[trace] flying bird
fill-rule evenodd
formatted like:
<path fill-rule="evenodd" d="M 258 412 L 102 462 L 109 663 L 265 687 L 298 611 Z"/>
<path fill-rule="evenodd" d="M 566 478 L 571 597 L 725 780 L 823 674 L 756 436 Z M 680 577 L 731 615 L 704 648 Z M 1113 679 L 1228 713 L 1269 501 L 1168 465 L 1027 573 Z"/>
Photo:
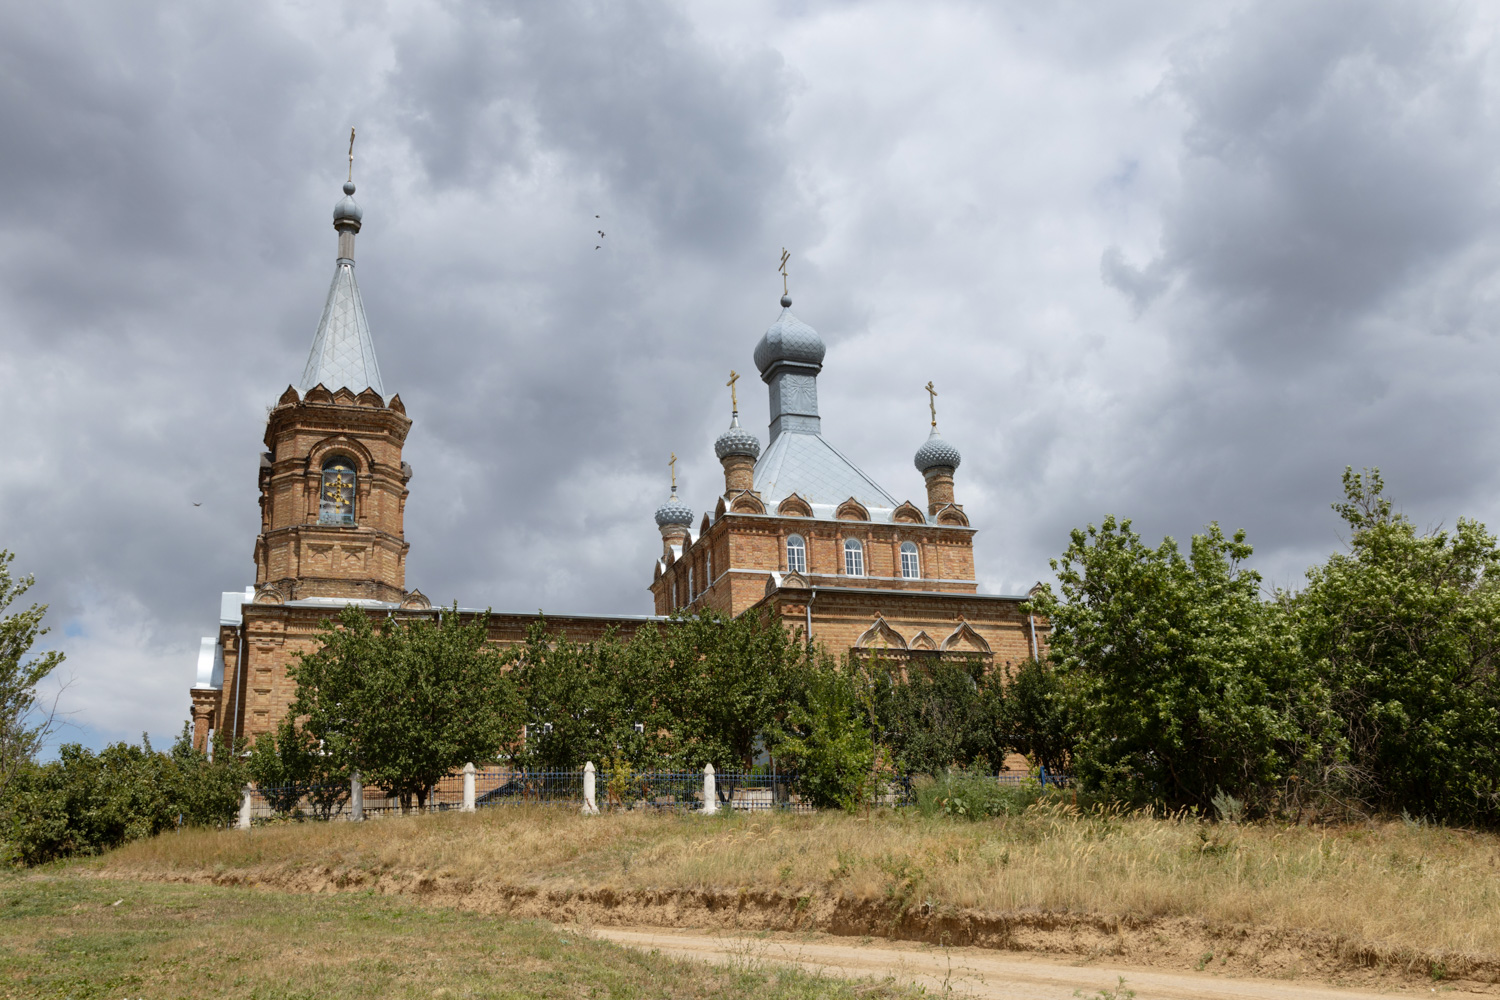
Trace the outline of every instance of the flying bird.
<path fill-rule="evenodd" d="M 600 230 L 597 232 L 602 239 L 605 235 L 604 231 Z"/>
<path fill-rule="evenodd" d="M 599 245 L 595 245 L 597 246 L 593 249 L 597 250 L 601 248 L 601 246 Z"/>
<path fill-rule="evenodd" d="M 196 507 L 201 507 L 202 504 L 199 502 L 193 502 L 193 506 Z"/>

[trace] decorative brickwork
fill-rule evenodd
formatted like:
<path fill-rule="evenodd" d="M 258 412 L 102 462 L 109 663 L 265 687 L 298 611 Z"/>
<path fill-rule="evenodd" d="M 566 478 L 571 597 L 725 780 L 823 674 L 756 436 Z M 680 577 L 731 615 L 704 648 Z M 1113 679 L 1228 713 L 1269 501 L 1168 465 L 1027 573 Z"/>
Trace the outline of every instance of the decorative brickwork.
<path fill-rule="evenodd" d="M 334 395 L 318 385 L 301 400 L 290 386 L 268 417 L 260 479 L 262 529 L 255 546 L 256 589 L 285 601 L 319 597 L 331 597 L 399 602 L 405 598 L 404 579 L 408 543 L 404 540 L 404 509 L 412 470 L 401 461 L 402 447 L 411 424 L 396 396 L 389 407 L 370 389 L 357 396 L 345 389 Z M 330 493 L 345 489 L 352 493 L 352 513 L 346 524 L 328 515 Z M 342 457 L 353 467 L 350 484 L 325 485 L 324 464 Z"/>

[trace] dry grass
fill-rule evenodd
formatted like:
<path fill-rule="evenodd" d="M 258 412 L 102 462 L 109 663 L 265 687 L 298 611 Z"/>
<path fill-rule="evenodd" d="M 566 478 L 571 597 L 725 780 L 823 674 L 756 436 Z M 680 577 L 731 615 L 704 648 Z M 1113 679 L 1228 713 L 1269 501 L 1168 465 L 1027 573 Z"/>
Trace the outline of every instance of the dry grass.
<path fill-rule="evenodd" d="M 1022 816 L 975 823 L 894 814 L 860 818 L 842 815 L 706 817 L 628 813 L 586 818 L 560 808 L 503 807 L 474 814 L 387 819 L 363 824 L 282 825 L 241 832 L 189 831 L 134 844 L 93 863 L 114 874 L 164 879 L 208 872 L 268 879 L 297 872 L 320 873 L 331 887 L 350 877 L 427 875 L 466 883 L 565 889 L 731 889 L 742 887 L 1001 911 L 1036 909 L 1147 917 L 1197 917 L 1213 922 L 1324 932 L 1388 947 L 1500 957 L 1500 837 L 1398 822 L 1336 829 L 1218 825 L 1108 813 L 1081 815 L 1062 806 L 1039 806 Z"/>

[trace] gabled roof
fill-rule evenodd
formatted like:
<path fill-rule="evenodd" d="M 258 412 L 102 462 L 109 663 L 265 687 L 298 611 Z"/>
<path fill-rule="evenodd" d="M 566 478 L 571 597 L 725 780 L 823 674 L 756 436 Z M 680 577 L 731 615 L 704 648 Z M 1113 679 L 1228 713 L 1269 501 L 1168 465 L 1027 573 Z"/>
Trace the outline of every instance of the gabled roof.
<path fill-rule="evenodd" d="M 872 519 L 880 520 L 897 506 L 897 501 L 818 434 L 799 432 L 782 432 L 775 439 L 757 462 L 754 471 L 754 480 L 768 511 L 794 492 L 814 506 L 814 517 L 833 517 L 836 506 L 852 496 L 870 510 Z"/>
<path fill-rule="evenodd" d="M 320 383 L 333 392 L 344 386 L 357 393 L 368 387 L 381 395 L 385 394 L 362 301 L 351 260 L 340 258 L 299 388 L 304 393 Z"/>

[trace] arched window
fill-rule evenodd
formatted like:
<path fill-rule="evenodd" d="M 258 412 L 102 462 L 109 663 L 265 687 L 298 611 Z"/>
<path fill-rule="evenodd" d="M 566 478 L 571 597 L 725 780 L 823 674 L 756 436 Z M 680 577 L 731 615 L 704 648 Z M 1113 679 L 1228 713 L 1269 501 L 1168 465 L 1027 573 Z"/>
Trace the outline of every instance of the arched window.
<path fill-rule="evenodd" d="M 325 461 L 322 472 L 318 523 L 328 525 L 353 525 L 355 521 L 355 495 L 357 474 L 354 462 L 345 456 L 334 456 Z"/>
<path fill-rule="evenodd" d="M 802 574 L 806 574 L 806 547 L 803 538 L 799 535 L 794 534 L 789 536 L 786 541 L 787 571 Z"/>
<path fill-rule="evenodd" d="M 916 579 L 920 577 L 920 567 L 918 551 L 916 544 L 910 541 L 905 541 L 900 544 L 900 556 L 901 574 L 903 578 Z"/>
<path fill-rule="evenodd" d="M 847 576 L 863 576 L 865 571 L 863 547 L 860 541 L 851 538 L 844 541 L 845 570 Z"/>

